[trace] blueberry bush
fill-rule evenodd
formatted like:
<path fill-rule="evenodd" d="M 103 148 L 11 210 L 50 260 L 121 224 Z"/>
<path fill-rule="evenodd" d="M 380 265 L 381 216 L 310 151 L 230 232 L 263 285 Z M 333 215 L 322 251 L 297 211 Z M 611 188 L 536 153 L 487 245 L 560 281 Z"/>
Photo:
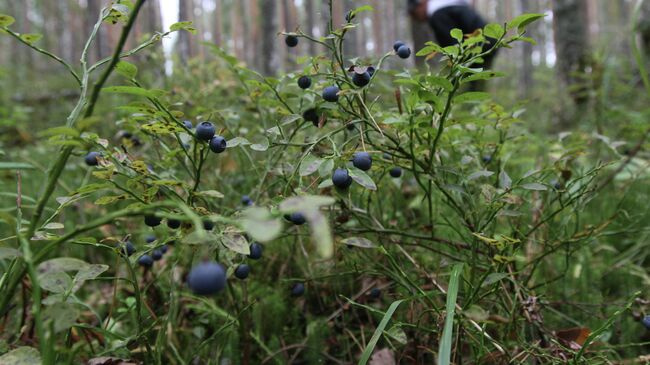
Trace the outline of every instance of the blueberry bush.
<path fill-rule="evenodd" d="M 368 363 L 477 364 L 544 363 L 607 364 L 642 355 L 649 343 L 641 337 L 648 324 L 650 279 L 647 272 L 648 210 L 637 206 L 648 199 L 647 175 L 637 162 L 645 140 L 628 148 L 603 136 L 579 133 L 550 136 L 530 133 L 529 125 L 536 122 L 523 105 L 511 110 L 473 85 L 507 75 L 480 67 L 484 56 L 516 42 L 535 42 L 526 36 L 526 27 L 544 15 L 524 13 L 505 24 L 491 24 L 474 34 L 450 33 L 459 44 L 443 48 L 432 42 L 417 51 L 399 40 L 378 59 L 349 59 L 343 40 L 356 29 L 355 15 L 373 9 L 367 5 L 350 11 L 342 25 L 330 21 L 327 35 L 317 38 L 297 27 L 278 36 L 280 46 L 301 47 L 313 41 L 322 53 L 300 59 L 296 71 L 279 77 L 263 77 L 215 45 L 205 44 L 218 60 L 177 78 L 173 90 L 159 90 L 129 58 L 149 52 L 172 32 L 197 32 L 190 22 L 180 22 L 129 50 L 124 46 L 145 1 L 121 2 L 102 10 L 77 65 L 70 64 L 36 45 L 35 39 L 12 30 L 13 17 L 0 14 L 0 26 L 6 35 L 59 64 L 79 86 L 79 98 L 64 123 L 39 132 L 38 147 L 12 152 L 1 162 L 3 209 L 0 214 L 0 364 L 167 364 Z M 106 22 L 124 24 L 112 56 L 89 65 L 87 55 L 97 31 Z M 441 55 L 441 68 L 395 71 L 384 67 L 387 61 Z M 198 87 L 195 77 L 216 80 Z"/>

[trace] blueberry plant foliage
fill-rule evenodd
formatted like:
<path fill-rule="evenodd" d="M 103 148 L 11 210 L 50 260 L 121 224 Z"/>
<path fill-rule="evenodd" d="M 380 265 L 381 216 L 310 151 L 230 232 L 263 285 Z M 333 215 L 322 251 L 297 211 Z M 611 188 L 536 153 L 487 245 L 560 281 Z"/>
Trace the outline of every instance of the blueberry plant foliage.
<path fill-rule="evenodd" d="M 357 28 L 356 16 L 373 8 L 366 6 L 349 11 L 344 25 L 330 22 L 325 36 L 317 38 L 299 28 L 280 35 L 281 42 L 296 48 L 314 41 L 322 53 L 298 59 L 299 70 L 279 77 L 263 77 L 215 45 L 205 44 L 222 62 L 220 71 L 229 75 L 197 92 L 187 89 L 168 91 L 149 87 L 130 57 L 148 50 L 174 31 L 197 32 L 190 22 L 181 22 L 130 50 L 124 47 L 144 1 L 119 1 L 103 9 L 76 66 L 37 46 L 38 36 L 12 31 L 13 17 L 0 14 L 0 26 L 6 35 L 59 63 L 79 85 L 80 98 L 64 124 L 44 131 L 52 158 L 37 191 L 23 192 L 22 176 L 33 176 L 29 166 L 16 162 L 2 164 L 3 170 L 18 170 L 16 215 L 2 214 L 8 234 L 0 246 L 0 312 L 10 348 L 0 358 L 8 363 L 75 363 L 105 356 L 159 364 L 214 363 L 216 357 L 242 363 L 339 361 L 365 363 L 383 347 L 407 363 L 507 363 L 525 358 L 582 363 L 605 361 L 607 355 L 589 347 L 633 301 L 628 300 L 600 326 L 578 340 L 562 338 L 542 315 L 545 288 L 565 274 L 570 256 L 597 238 L 616 217 L 583 223 L 578 213 L 594 198 L 604 165 L 586 162 L 584 140 L 562 140 L 553 147 L 554 160 L 524 158 L 544 150 L 526 134 L 521 109 L 509 110 L 469 85 L 506 75 L 480 67 L 483 56 L 519 41 L 535 42 L 525 36 L 525 27 L 543 15 L 526 13 L 503 25 L 491 24 L 471 35 L 452 30 L 457 46 L 441 47 L 431 41 L 421 50 L 385 45 L 386 53 L 376 60 L 356 59 L 345 53 L 344 39 Z M 105 22 L 124 24 L 113 56 L 89 65 L 87 55 L 100 28 Z M 436 70 L 394 72 L 386 67 L 387 60 L 398 63 L 411 56 L 440 59 Z M 103 98 L 117 102 L 110 114 L 96 115 L 95 108 Z M 70 191 L 60 196 L 62 180 Z"/>

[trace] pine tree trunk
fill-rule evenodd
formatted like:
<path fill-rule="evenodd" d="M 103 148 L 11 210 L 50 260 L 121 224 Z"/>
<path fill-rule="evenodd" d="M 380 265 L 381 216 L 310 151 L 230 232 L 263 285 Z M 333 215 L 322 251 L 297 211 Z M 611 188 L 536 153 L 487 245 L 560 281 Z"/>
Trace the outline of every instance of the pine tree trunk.
<path fill-rule="evenodd" d="M 584 105 L 588 100 L 588 90 L 585 86 L 585 73 L 590 62 L 589 57 L 588 34 L 586 15 L 587 11 L 586 0 L 555 0 L 553 4 L 554 36 L 557 60 L 556 65 L 556 72 L 561 90 L 561 94 L 569 96 L 570 105 L 565 105 L 560 122 L 560 127 L 568 127 L 577 107 Z"/>
<path fill-rule="evenodd" d="M 532 43 L 524 42 L 521 47 L 522 56 L 521 61 L 520 93 L 526 98 L 530 98 L 530 91 L 532 90 L 533 82 L 533 72 L 534 70 L 532 61 L 533 47 Z M 520 0 L 521 13 L 528 13 L 532 11 L 531 6 L 531 0 Z M 534 38 L 536 34 L 533 30 L 534 28 L 530 26 L 528 36 Z"/>
<path fill-rule="evenodd" d="M 262 72 L 266 75 L 272 75 L 276 73 L 278 68 L 278 58 L 275 50 L 279 44 L 278 38 L 276 34 L 278 30 L 276 1 L 270 0 L 264 0 L 262 3 L 261 11 L 263 15 L 261 19 L 262 35 L 261 39 L 262 45 L 261 53 L 262 65 Z"/>

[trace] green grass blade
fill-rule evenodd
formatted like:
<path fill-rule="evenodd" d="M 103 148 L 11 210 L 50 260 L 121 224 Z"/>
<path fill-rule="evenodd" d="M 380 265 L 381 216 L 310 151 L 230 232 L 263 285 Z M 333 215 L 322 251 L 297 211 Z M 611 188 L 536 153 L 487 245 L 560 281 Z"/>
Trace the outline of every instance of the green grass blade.
<path fill-rule="evenodd" d="M 464 265 L 462 263 L 454 266 L 452 272 L 447 293 L 446 308 L 446 318 L 442 336 L 439 347 L 438 360 L 438 365 L 449 365 L 451 358 L 452 339 L 453 329 L 453 323 L 456 303 L 459 286 L 459 282 L 460 274 Z"/>
<path fill-rule="evenodd" d="M 398 307 L 404 300 L 399 300 L 392 303 L 387 310 L 378 326 L 370 340 L 366 348 L 363 352 L 359 361 L 358 365 L 365 365 L 368 361 L 373 352 L 376 345 L 384 330 L 391 318 L 394 313 Z"/>

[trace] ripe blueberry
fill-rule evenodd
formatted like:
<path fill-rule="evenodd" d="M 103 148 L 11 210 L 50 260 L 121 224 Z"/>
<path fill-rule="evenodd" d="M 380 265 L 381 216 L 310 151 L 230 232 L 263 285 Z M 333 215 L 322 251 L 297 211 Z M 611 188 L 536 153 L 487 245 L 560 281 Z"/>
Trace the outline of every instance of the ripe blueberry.
<path fill-rule="evenodd" d="M 169 248 L 169 246 L 168 245 L 164 245 L 160 247 L 160 251 L 161 251 L 163 255 L 167 253 Z"/>
<path fill-rule="evenodd" d="M 318 127 L 320 117 L 319 116 L 316 108 L 312 108 L 303 112 L 303 119 L 304 119 L 313 123 L 315 125 L 314 126 Z"/>
<path fill-rule="evenodd" d="M 146 243 L 151 243 L 155 241 L 156 239 L 157 238 L 153 235 L 148 235 L 145 239 Z"/>
<path fill-rule="evenodd" d="M 551 183 L 553 186 L 555 190 L 560 190 L 562 186 L 560 182 L 557 180 L 553 180 Z"/>
<path fill-rule="evenodd" d="M 263 247 L 260 243 L 255 242 L 250 245 L 249 250 L 250 248 L 250 253 L 248 257 L 254 260 L 259 260 L 262 256 Z"/>
<path fill-rule="evenodd" d="M 84 159 L 85 163 L 89 166 L 97 166 L 98 164 L 98 157 L 101 155 L 97 152 L 89 152 L 85 157 Z"/>
<path fill-rule="evenodd" d="M 392 167 L 389 172 L 390 176 L 394 178 L 398 178 L 402 176 L 402 169 L 399 167 Z"/>
<path fill-rule="evenodd" d="M 226 141 L 223 137 L 219 136 L 215 136 L 209 141 L 209 146 L 212 152 L 217 153 L 221 153 L 225 151 L 227 146 L 227 142 Z"/>
<path fill-rule="evenodd" d="M 205 230 L 210 231 L 214 228 L 214 223 L 212 221 L 205 219 L 207 220 L 203 220 L 203 227 Z"/>
<path fill-rule="evenodd" d="M 193 126 L 192 122 L 188 120 L 184 120 L 183 123 L 186 128 L 191 129 L 193 128 Z"/>
<path fill-rule="evenodd" d="M 405 45 L 406 43 L 402 41 L 396 41 L 393 46 L 394 51 L 397 52 L 399 48 Z"/>
<path fill-rule="evenodd" d="M 222 266 L 215 262 L 205 262 L 193 267 L 188 276 L 187 280 L 189 288 L 197 295 L 211 295 L 223 290 L 226 285 L 226 272 Z"/>
<path fill-rule="evenodd" d="M 307 76 L 301 76 L 298 80 L 298 86 L 302 89 L 307 89 L 311 86 L 312 82 L 311 78 Z"/>
<path fill-rule="evenodd" d="M 149 255 L 148 254 L 144 254 L 138 258 L 138 264 L 143 267 L 148 268 L 152 267 L 152 266 L 154 262 L 153 258 Z"/>
<path fill-rule="evenodd" d="M 372 159 L 370 155 L 366 152 L 358 152 L 353 155 L 353 159 L 352 161 L 354 166 L 361 170 L 366 171 L 368 171 L 371 167 L 372 163 Z"/>
<path fill-rule="evenodd" d="M 359 87 L 363 87 L 367 85 L 370 81 L 371 77 L 370 73 L 366 71 L 366 72 L 360 74 L 355 72 L 352 78 L 353 83 L 357 86 Z"/>
<path fill-rule="evenodd" d="M 303 214 L 299 212 L 294 212 L 296 213 L 292 213 L 289 217 L 289 221 L 293 223 L 295 225 L 302 225 L 306 223 L 306 219 L 304 215 Z"/>
<path fill-rule="evenodd" d="M 135 247 L 132 243 L 131 241 L 127 241 L 124 245 L 122 252 L 127 256 L 131 256 L 132 255 L 136 252 L 136 248 Z"/>
<path fill-rule="evenodd" d="M 305 287 L 303 283 L 298 283 L 294 284 L 291 290 L 291 296 L 295 297 L 299 297 L 303 295 L 305 291 Z"/>
<path fill-rule="evenodd" d="M 196 137 L 201 140 L 208 141 L 210 141 L 215 134 L 215 126 L 210 122 L 205 121 L 199 124 L 196 128 Z"/>
<path fill-rule="evenodd" d="M 162 218 L 157 217 L 154 215 L 145 215 L 144 220 L 145 224 L 150 227 L 155 227 L 161 224 Z"/>
<path fill-rule="evenodd" d="M 325 101 L 332 102 L 337 102 L 339 97 L 338 95 L 339 89 L 337 86 L 328 86 L 330 87 L 326 87 L 323 91 L 322 96 Z"/>
<path fill-rule="evenodd" d="M 238 279 L 245 279 L 249 276 L 250 270 L 250 266 L 246 264 L 241 264 L 235 269 L 234 274 Z"/>
<path fill-rule="evenodd" d="M 397 50 L 397 54 L 400 58 L 405 59 L 409 58 L 411 54 L 411 50 L 408 46 L 404 45 L 403 45 Z"/>
<path fill-rule="evenodd" d="M 349 175 L 348 170 L 344 169 L 336 169 L 333 174 L 332 177 L 332 181 L 333 183 L 337 188 L 346 189 L 352 184 L 352 179 Z"/>
<path fill-rule="evenodd" d="M 380 297 L 381 295 L 381 290 L 378 288 L 374 288 L 370 290 L 369 295 L 371 298 L 376 299 Z"/>
<path fill-rule="evenodd" d="M 367 69 L 367 71 L 371 77 L 373 76 L 376 70 L 374 66 L 368 66 Z"/>
<path fill-rule="evenodd" d="M 297 46 L 299 41 L 298 37 L 297 37 L 293 35 L 289 35 L 285 38 L 285 42 L 288 47 L 292 48 Z"/>
<path fill-rule="evenodd" d="M 646 329 L 650 330 L 650 315 L 646 315 L 642 320 L 642 324 L 646 327 Z"/>
<path fill-rule="evenodd" d="M 156 249 L 152 251 L 151 256 L 152 257 L 154 261 L 158 261 L 162 259 L 163 255 L 163 252 L 161 251 L 162 250 Z"/>
<path fill-rule="evenodd" d="M 492 157 L 490 155 L 486 155 L 482 157 L 482 161 L 486 164 L 488 164 L 492 161 Z"/>
<path fill-rule="evenodd" d="M 167 226 L 172 229 L 178 229 L 181 225 L 181 221 L 176 219 L 168 219 L 167 222 Z"/>
<path fill-rule="evenodd" d="M 253 205 L 253 200 L 247 195 L 243 195 L 241 199 L 241 204 L 245 206 L 249 206 Z"/>

